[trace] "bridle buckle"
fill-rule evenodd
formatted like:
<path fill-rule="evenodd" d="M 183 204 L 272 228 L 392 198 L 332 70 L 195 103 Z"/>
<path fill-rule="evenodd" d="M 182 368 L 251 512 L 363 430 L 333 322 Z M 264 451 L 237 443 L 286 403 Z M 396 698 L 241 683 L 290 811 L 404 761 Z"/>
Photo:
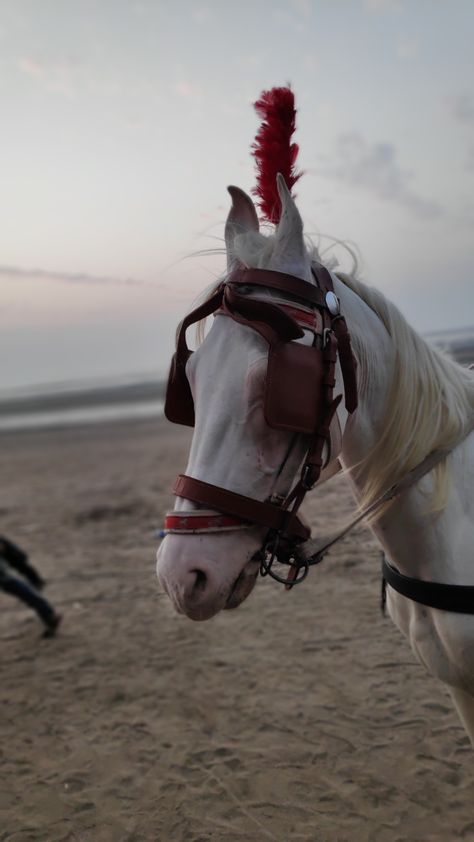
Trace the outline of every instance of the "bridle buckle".
<path fill-rule="evenodd" d="M 280 547 L 281 539 L 281 532 L 276 533 L 269 533 L 267 540 L 263 548 L 255 554 L 254 560 L 260 560 L 260 574 L 262 577 L 267 576 L 284 585 L 289 589 L 295 585 L 301 583 L 307 577 L 309 570 L 309 562 L 299 558 L 295 546 L 288 545 L 281 548 L 280 555 L 278 551 Z M 275 562 L 289 565 L 290 569 L 287 576 L 281 576 L 272 568 Z"/>
<path fill-rule="evenodd" d="M 330 328 L 325 328 L 323 329 L 322 340 L 322 349 L 325 349 L 330 339 L 331 335 L 333 332 L 332 327 L 328 327 Z"/>
<path fill-rule="evenodd" d="M 301 476 L 301 484 L 305 492 L 312 490 L 315 485 L 317 481 L 317 477 L 315 480 L 313 471 L 315 466 L 308 464 L 304 466 Z"/>

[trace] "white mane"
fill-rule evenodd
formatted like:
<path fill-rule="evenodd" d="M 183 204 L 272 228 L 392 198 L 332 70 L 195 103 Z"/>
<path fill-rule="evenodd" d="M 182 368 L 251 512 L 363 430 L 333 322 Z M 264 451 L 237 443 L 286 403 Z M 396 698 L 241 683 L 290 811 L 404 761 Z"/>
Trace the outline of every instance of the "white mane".
<path fill-rule="evenodd" d="M 366 505 L 373 501 L 390 485 L 420 463 L 427 454 L 434 450 L 448 449 L 457 443 L 472 419 L 474 408 L 474 380 L 472 374 L 445 354 L 429 345 L 407 322 L 396 306 L 385 298 L 382 293 L 369 287 L 352 276 L 338 274 L 339 279 L 351 289 L 373 310 L 384 325 L 392 339 L 396 355 L 392 381 L 388 393 L 384 416 L 380 426 L 380 434 L 376 444 L 361 466 L 365 478 L 362 505 Z M 446 461 L 436 468 L 431 510 L 440 510 L 444 505 L 448 488 Z M 370 349 L 375 361 L 376 348 Z"/>
<path fill-rule="evenodd" d="M 443 353 L 433 348 L 412 329 L 399 310 L 378 291 L 367 286 L 357 279 L 355 274 L 337 273 L 337 277 L 369 306 L 382 322 L 393 341 L 395 352 L 395 363 L 377 443 L 356 469 L 363 478 L 363 491 L 360 507 L 368 505 L 386 489 L 422 461 L 429 452 L 438 449 L 448 449 L 458 441 L 471 420 L 474 409 L 474 379 L 471 373 Z M 246 265 L 253 268 L 263 268 L 269 263 L 276 237 L 250 233 L 237 236 L 235 244 L 236 255 Z M 448 487 L 448 477 L 445 461 L 435 469 L 433 494 L 430 506 L 431 510 L 439 510 L 444 506 Z M 364 347 L 355 341 L 354 351 L 363 369 L 377 364 L 377 349 L 371 347 L 369 338 Z M 321 262 L 318 250 L 313 245 L 308 251 L 311 260 Z M 350 332 L 350 313 L 345 313 L 346 317 Z M 370 384 L 370 380 L 364 379 L 366 389 Z"/>

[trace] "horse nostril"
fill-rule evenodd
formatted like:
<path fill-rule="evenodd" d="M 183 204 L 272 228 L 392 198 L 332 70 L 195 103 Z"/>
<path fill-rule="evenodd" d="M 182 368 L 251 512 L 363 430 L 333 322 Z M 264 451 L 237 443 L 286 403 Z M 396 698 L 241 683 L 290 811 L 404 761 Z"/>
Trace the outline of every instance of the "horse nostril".
<path fill-rule="evenodd" d="M 203 592 L 206 588 L 208 578 L 205 572 L 199 569 L 194 569 L 190 572 L 195 575 L 195 580 L 192 587 L 192 591 L 193 595 L 197 595 Z"/>

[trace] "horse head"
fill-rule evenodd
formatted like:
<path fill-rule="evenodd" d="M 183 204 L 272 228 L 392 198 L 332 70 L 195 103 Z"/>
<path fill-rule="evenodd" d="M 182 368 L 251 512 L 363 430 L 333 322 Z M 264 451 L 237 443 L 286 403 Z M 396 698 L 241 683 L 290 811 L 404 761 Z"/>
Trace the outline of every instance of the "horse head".
<path fill-rule="evenodd" d="M 286 560 L 292 559 L 296 578 L 295 545 L 309 536 L 309 530 L 296 513 L 304 494 L 319 478 L 321 466 L 329 460 L 332 431 L 344 424 L 348 414 L 333 400 L 336 372 L 334 347 L 330 346 L 331 322 L 339 306 L 335 294 L 318 286 L 318 271 L 331 283 L 328 271 L 314 265 L 305 244 L 301 217 L 283 176 L 276 176 L 281 215 L 273 235 L 262 236 L 252 199 L 237 187 L 229 187 L 232 203 L 225 228 L 227 274 L 212 296 L 182 323 L 168 388 L 166 413 L 170 419 L 195 426 L 185 477 L 178 480 L 175 510 L 167 517 L 168 532 L 158 552 L 157 574 L 177 610 L 196 620 L 208 619 L 223 608 L 236 608 L 250 593 L 269 553 L 277 556 L 275 545 L 269 548 L 269 536 L 286 547 Z M 191 354 L 187 349 L 185 334 L 187 326 L 212 310 L 214 323 L 200 346 Z M 306 464 L 311 450 L 312 464 Z"/>

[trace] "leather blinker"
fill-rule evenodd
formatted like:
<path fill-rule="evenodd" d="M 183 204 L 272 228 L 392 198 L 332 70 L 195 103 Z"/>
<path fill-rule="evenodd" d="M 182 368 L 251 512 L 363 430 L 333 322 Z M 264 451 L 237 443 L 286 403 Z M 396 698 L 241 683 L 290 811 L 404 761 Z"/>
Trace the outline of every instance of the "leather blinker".
<path fill-rule="evenodd" d="M 195 415 L 194 402 L 189 382 L 186 373 L 186 364 L 192 353 L 189 349 L 187 353 L 179 355 L 178 351 L 173 354 L 167 384 L 165 399 L 164 413 L 166 418 L 173 423 L 194 427 L 195 421 Z"/>
<path fill-rule="evenodd" d="M 307 346 L 292 342 L 280 342 L 270 349 L 265 387 L 264 412 L 266 423 L 272 428 L 311 435 L 317 430 L 321 415 L 321 399 L 324 368 L 321 351 L 313 346 Z"/>
<path fill-rule="evenodd" d="M 327 360 L 335 364 L 339 339 L 348 408 L 350 413 L 357 407 L 357 392 L 354 363 L 345 322 L 339 316 L 334 322 L 334 333 L 329 332 L 328 345 L 323 355 L 320 342 L 309 346 L 293 341 L 303 335 L 302 326 L 294 319 L 295 311 L 286 312 L 284 306 L 242 295 L 238 288 L 243 284 L 263 284 L 279 291 L 291 283 L 290 292 L 304 293 L 311 302 L 322 299 L 321 290 L 305 282 L 282 273 L 259 270 L 242 270 L 232 274 L 225 285 L 221 284 L 210 298 L 186 316 L 179 328 L 175 353 L 172 359 L 166 391 L 164 411 L 166 418 L 172 422 L 192 427 L 195 423 L 195 410 L 193 397 L 186 373 L 186 365 L 192 353 L 186 342 L 186 331 L 189 326 L 217 310 L 238 322 L 252 328 L 267 340 L 269 347 L 264 399 L 264 414 L 266 423 L 272 428 L 297 433 L 313 435 L 319 427 L 325 403 L 325 390 L 334 386 L 333 377 L 328 381 Z"/>
<path fill-rule="evenodd" d="M 187 426 L 194 426 L 195 420 L 194 402 L 186 372 L 186 365 L 192 353 L 187 345 L 186 332 L 188 327 L 214 312 L 221 304 L 224 293 L 224 285 L 220 284 L 208 300 L 203 302 L 184 318 L 179 327 L 177 337 L 176 350 L 172 358 L 166 389 L 164 411 L 165 416 L 169 421 Z"/>

